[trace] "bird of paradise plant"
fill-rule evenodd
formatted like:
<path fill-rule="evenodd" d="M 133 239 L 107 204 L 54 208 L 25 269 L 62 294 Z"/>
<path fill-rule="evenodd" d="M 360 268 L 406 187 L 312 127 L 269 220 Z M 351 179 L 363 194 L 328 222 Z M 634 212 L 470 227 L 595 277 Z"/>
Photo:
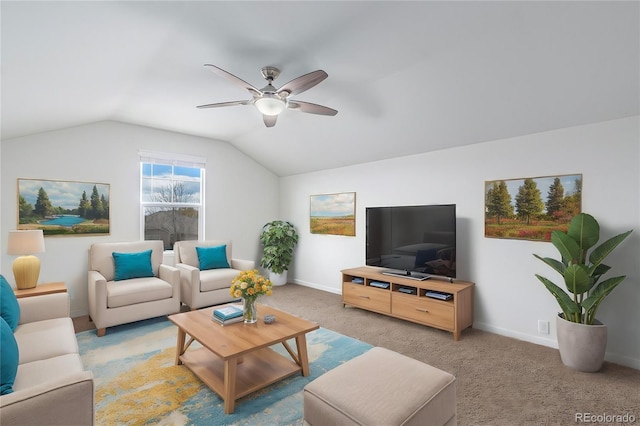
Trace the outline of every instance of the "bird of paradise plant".
<path fill-rule="evenodd" d="M 611 268 L 601 262 L 624 240 L 628 237 L 632 230 L 622 233 L 611 238 L 596 247 L 588 254 L 589 250 L 596 245 L 599 239 L 600 229 L 598 222 L 593 216 L 585 213 L 580 213 L 571 220 L 567 233 L 559 231 L 552 231 L 551 241 L 561 254 L 562 261 L 533 254 L 563 276 L 568 293 L 548 279 L 537 274 L 536 276 L 558 301 L 564 317 L 568 321 L 590 325 L 594 323 L 597 310 L 601 303 L 626 276 L 611 277 L 599 283 L 600 278 Z"/>

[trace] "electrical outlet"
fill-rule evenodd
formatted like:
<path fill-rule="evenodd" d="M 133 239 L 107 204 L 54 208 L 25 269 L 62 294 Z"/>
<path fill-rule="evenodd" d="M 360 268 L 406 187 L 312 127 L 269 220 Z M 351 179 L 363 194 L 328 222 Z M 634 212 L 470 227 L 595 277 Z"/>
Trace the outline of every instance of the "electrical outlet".
<path fill-rule="evenodd" d="M 549 326 L 549 321 L 543 320 L 538 320 L 538 333 L 541 334 L 548 334 L 550 333 Z"/>

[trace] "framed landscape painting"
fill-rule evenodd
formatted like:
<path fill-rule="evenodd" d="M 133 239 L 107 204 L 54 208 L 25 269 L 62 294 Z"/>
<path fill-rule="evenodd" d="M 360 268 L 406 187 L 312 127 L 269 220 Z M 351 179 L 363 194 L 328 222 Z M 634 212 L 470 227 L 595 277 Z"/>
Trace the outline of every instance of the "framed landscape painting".
<path fill-rule="evenodd" d="M 355 236 L 355 192 L 346 192 L 333 194 L 312 195 L 310 202 L 310 229 L 312 234 L 327 234 L 349 236 Z"/>
<path fill-rule="evenodd" d="M 550 241 L 552 230 L 567 231 L 569 223 L 572 217 L 581 212 L 582 175 L 578 174 L 489 181 L 485 181 L 485 237 L 493 238 L 520 239 L 540 241 Z"/>
<path fill-rule="evenodd" d="M 25 179 L 19 178 L 17 182 L 18 190 L 18 229 L 42 229 L 45 236 L 59 235 L 64 236 L 93 235 L 97 234 L 104 235 L 110 233 L 109 218 L 109 207 L 110 185 L 102 183 L 50 180 Z"/>

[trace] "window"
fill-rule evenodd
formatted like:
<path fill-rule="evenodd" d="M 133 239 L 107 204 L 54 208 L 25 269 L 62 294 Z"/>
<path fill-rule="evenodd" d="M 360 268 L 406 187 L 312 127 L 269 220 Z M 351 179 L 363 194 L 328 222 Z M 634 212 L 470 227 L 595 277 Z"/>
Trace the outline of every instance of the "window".
<path fill-rule="evenodd" d="M 155 153 L 141 153 L 141 216 L 143 235 L 144 240 L 163 240 L 165 250 L 171 250 L 176 241 L 201 239 L 204 232 L 204 160 L 197 158 Z"/>

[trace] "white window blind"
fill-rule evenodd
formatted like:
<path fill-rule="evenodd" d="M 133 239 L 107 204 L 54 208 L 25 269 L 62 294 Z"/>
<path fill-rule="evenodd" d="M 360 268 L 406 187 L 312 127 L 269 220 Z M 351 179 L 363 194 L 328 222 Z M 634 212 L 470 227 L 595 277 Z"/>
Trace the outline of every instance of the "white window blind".
<path fill-rule="evenodd" d="M 186 155 L 182 154 L 176 154 L 161 152 L 146 151 L 142 150 L 139 153 L 141 162 L 155 164 L 162 164 L 187 167 L 200 168 L 206 168 L 206 158 Z"/>

